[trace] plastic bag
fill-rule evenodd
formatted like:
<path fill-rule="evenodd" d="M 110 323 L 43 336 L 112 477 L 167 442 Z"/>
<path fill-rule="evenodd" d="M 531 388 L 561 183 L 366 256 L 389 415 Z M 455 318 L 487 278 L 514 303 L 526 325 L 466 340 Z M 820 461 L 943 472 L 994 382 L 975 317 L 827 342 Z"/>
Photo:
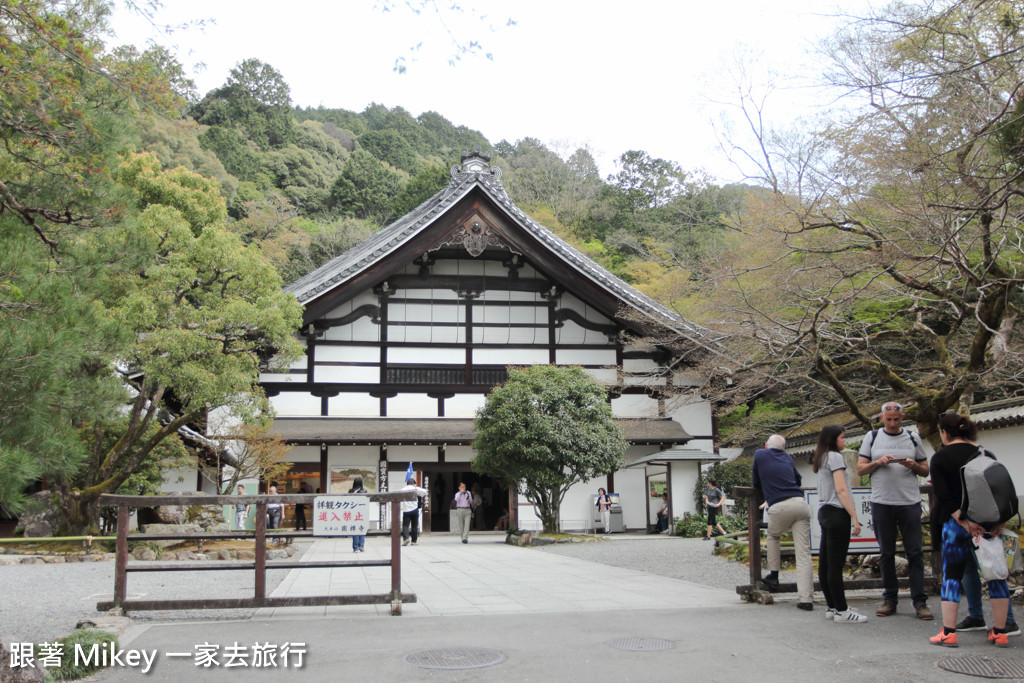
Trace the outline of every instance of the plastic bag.
<path fill-rule="evenodd" d="M 1003 544 L 1003 540 L 1000 536 L 994 537 L 980 536 L 974 538 L 975 551 L 978 567 L 984 580 L 989 581 L 1007 578 L 1009 573 Z"/>

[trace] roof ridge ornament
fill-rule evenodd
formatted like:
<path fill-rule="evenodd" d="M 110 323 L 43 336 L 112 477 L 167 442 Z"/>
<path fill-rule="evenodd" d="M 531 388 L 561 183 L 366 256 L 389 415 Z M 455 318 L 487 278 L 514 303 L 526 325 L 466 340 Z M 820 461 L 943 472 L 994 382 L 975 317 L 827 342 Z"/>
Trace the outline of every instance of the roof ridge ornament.
<path fill-rule="evenodd" d="M 490 165 L 492 152 L 481 152 L 479 145 L 470 150 L 463 149 L 461 155 L 461 163 L 453 165 L 450 170 L 451 186 L 457 186 L 467 181 L 479 180 L 495 186 L 503 191 L 504 189 L 501 183 L 501 169 Z"/>

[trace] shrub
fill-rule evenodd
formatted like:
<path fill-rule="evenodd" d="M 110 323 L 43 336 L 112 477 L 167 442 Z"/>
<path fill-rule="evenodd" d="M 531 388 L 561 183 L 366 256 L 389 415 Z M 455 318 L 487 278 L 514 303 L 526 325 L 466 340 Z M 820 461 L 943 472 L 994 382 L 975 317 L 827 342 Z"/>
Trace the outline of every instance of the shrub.
<path fill-rule="evenodd" d="M 57 641 L 63 645 L 61 667 L 47 668 L 46 672 L 56 680 L 72 680 L 79 679 L 92 674 L 102 668 L 98 663 L 86 665 L 77 663 L 74 654 L 76 645 L 80 646 L 83 650 L 88 651 L 95 645 L 105 646 L 109 643 L 113 643 L 116 649 L 118 645 L 118 640 L 116 635 L 106 631 L 91 629 L 81 629 L 66 637 Z M 36 656 L 39 657 L 39 646 L 36 645 Z M 95 663 L 97 658 L 92 658 Z"/>
<path fill-rule="evenodd" d="M 732 461 L 717 463 L 703 473 L 695 485 L 694 494 L 694 500 L 697 506 L 697 511 L 705 512 L 704 497 L 708 487 L 708 478 L 714 478 L 726 497 L 735 499 L 734 509 L 746 511 L 747 498 L 734 496 L 731 490 L 737 486 L 752 486 L 752 457 L 742 457 Z"/>
<path fill-rule="evenodd" d="M 700 537 L 707 534 L 707 515 L 686 513 L 683 518 L 675 519 L 675 535 L 686 537 Z M 745 530 L 747 525 L 746 515 L 719 515 L 718 521 L 728 533 Z"/>

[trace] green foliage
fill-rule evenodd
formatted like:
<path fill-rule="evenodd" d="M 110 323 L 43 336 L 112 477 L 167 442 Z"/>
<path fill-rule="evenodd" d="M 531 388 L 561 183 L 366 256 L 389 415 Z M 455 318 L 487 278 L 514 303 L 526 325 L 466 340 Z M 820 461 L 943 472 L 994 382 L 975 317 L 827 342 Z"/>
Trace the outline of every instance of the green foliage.
<path fill-rule="evenodd" d="M 764 440 L 765 435 L 781 432 L 800 420 L 800 408 L 796 405 L 787 405 L 778 400 L 760 399 L 748 404 L 743 404 L 735 407 L 719 418 L 719 434 L 723 445 L 741 447 L 756 439 Z"/>
<path fill-rule="evenodd" d="M 687 538 L 703 537 L 707 535 L 707 515 L 687 513 L 682 518 L 675 519 L 674 535 Z M 727 533 L 731 533 L 747 529 L 747 520 L 745 515 L 732 514 L 734 515 L 719 515 L 716 519 L 725 528 Z"/>
<path fill-rule="evenodd" d="M 356 150 L 350 157 L 344 168 L 332 186 L 330 192 L 330 203 L 341 215 L 363 219 L 369 219 L 383 223 L 389 218 L 391 205 L 400 190 L 401 176 L 393 170 L 364 150 Z"/>
<path fill-rule="evenodd" d="M 555 366 L 533 366 L 528 368 L 510 369 L 508 380 L 494 389 L 476 416 L 474 423 L 477 435 L 472 445 L 477 454 L 473 461 L 473 470 L 519 486 L 530 502 L 536 505 L 546 532 L 557 532 L 559 506 L 566 492 L 574 484 L 613 472 L 621 467 L 627 445 L 621 431 L 613 420 L 605 389 L 579 367 Z"/>
<path fill-rule="evenodd" d="M 394 167 L 412 173 L 416 172 L 418 165 L 415 150 L 403 137 L 393 130 L 372 130 L 359 137 L 359 145 L 368 151 L 378 159 L 387 163 Z"/>
<path fill-rule="evenodd" d="M 704 498 L 708 487 L 708 480 L 712 478 L 716 480 L 720 489 L 727 498 L 734 498 L 734 510 L 746 510 L 747 498 L 734 496 L 732 492 L 735 486 L 752 486 L 752 457 L 742 457 L 731 461 L 717 463 L 702 473 L 694 488 L 694 501 L 699 511 L 705 510 Z"/>
<path fill-rule="evenodd" d="M 446 168 L 435 165 L 430 165 L 422 170 L 410 180 L 395 198 L 391 208 L 391 214 L 395 216 L 402 216 L 409 212 L 428 199 L 447 185 L 450 180 L 450 175 Z"/>
<path fill-rule="evenodd" d="M 57 680 L 77 680 L 95 673 L 103 668 L 95 658 L 90 658 L 90 664 L 78 663 L 74 654 L 76 646 L 87 652 L 96 645 L 107 649 L 111 643 L 118 649 L 119 643 L 117 636 L 110 632 L 94 629 L 79 629 L 70 635 L 57 641 L 63 645 L 63 656 L 59 667 L 46 668 L 47 673 Z M 38 644 L 35 650 L 35 657 L 39 657 Z"/>

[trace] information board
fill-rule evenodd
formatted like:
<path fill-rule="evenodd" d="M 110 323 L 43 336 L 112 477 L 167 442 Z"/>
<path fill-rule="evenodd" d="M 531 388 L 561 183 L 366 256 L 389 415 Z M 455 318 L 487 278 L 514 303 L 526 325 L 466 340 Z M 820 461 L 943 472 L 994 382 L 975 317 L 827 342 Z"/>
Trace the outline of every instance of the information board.
<path fill-rule="evenodd" d="M 870 498 L 871 487 L 856 487 L 851 489 L 851 493 L 854 506 L 858 514 L 858 519 L 861 525 L 861 536 L 851 536 L 849 553 L 877 553 L 880 549 L 873 529 Z M 812 552 L 817 553 L 820 548 L 821 530 L 817 520 L 817 512 L 819 505 L 819 494 L 817 490 L 807 490 L 804 495 L 811 510 L 811 546 Z"/>
<path fill-rule="evenodd" d="M 369 526 L 369 508 L 370 500 L 368 496 L 356 495 L 325 495 L 315 497 L 313 507 L 313 536 L 348 536 L 365 535 Z"/>

